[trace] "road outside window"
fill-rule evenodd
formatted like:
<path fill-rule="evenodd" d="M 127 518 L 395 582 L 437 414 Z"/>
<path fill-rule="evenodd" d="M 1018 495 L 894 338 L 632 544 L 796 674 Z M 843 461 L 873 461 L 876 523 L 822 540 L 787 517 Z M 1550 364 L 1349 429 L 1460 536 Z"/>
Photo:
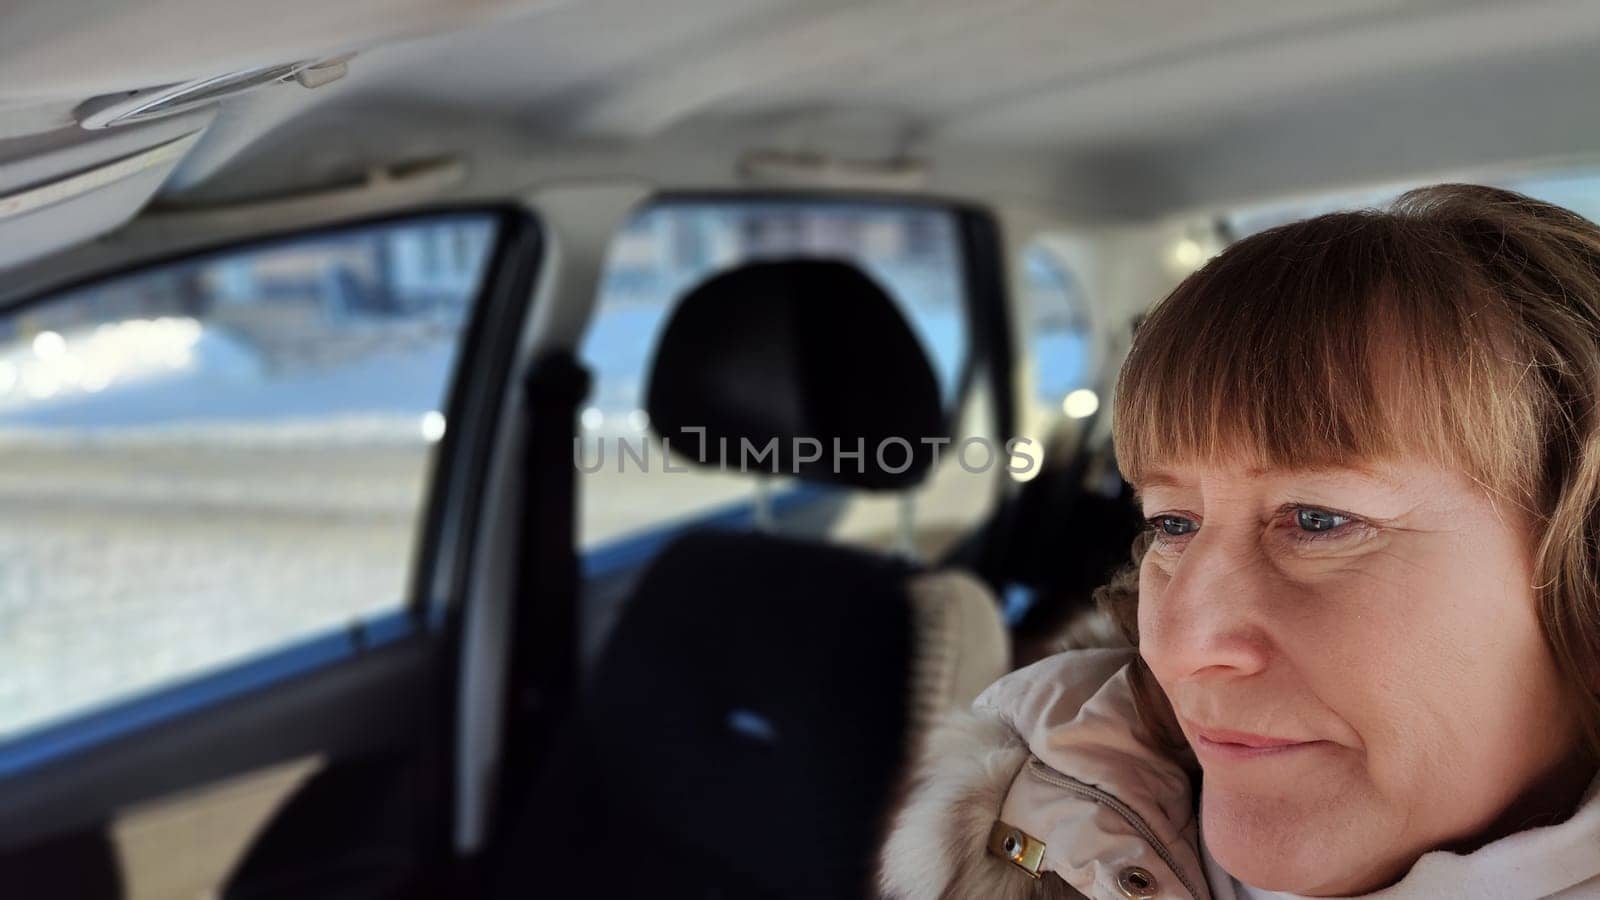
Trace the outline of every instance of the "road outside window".
<path fill-rule="evenodd" d="M 464 326 L 483 277 L 495 225 L 488 217 L 454 215 L 361 228 L 167 265 L 53 296 L 0 316 L 0 516 L 9 524 L 0 531 L 0 739 L 402 607 L 430 454 L 447 427 L 443 404 Z"/>

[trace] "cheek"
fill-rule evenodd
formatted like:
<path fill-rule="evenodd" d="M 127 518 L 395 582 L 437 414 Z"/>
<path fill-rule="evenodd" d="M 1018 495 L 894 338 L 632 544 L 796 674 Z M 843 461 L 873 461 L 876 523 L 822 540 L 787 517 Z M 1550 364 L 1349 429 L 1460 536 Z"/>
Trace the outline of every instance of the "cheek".
<path fill-rule="evenodd" d="M 1419 639 L 1418 680 L 1438 710 L 1450 720 L 1462 742 L 1452 753 L 1461 766 L 1499 772 L 1500 782 L 1514 784 L 1544 762 L 1543 748 L 1562 744 L 1556 738 L 1569 732 L 1561 683 L 1539 621 L 1531 573 L 1517 543 L 1508 535 L 1492 541 L 1489 535 L 1463 542 L 1434 566 L 1429 586 L 1416 588 L 1418 629 L 1434 636 L 1426 644 Z M 1527 740 L 1534 733 L 1546 736 L 1544 741 Z"/>
<path fill-rule="evenodd" d="M 1437 753 L 1430 745 L 1445 745 L 1451 740 L 1451 710 L 1459 710 L 1457 685 L 1471 663 L 1460 633 L 1438 584 L 1408 565 L 1369 565 L 1363 571 L 1321 584 L 1305 585 L 1301 594 L 1309 603 L 1281 629 L 1282 647 L 1318 695 L 1356 730 L 1374 765 L 1389 763 L 1405 768 L 1422 762 L 1415 757 Z"/>
<path fill-rule="evenodd" d="M 1152 550 L 1146 554 L 1140 565 L 1138 584 L 1137 622 L 1139 638 L 1142 645 L 1154 640 L 1154 629 L 1156 625 L 1156 616 L 1161 600 L 1171 576 L 1156 556 L 1156 551 Z"/>
<path fill-rule="evenodd" d="M 1301 614 L 1282 620 L 1282 648 L 1317 696 L 1346 721 L 1362 743 L 1367 773 L 1379 793 L 1408 808 L 1430 808 L 1443 817 L 1472 817 L 1478 799 L 1493 791 L 1462 791 L 1461 785 L 1515 782 L 1543 762 L 1529 759 L 1527 735 L 1559 729 L 1559 693 L 1536 614 L 1526 566 L 1511 545 L 1455 539 L 1417 542 L 1365 560 L 1348 571 L 1307 586 L 1308 603 Z"/>

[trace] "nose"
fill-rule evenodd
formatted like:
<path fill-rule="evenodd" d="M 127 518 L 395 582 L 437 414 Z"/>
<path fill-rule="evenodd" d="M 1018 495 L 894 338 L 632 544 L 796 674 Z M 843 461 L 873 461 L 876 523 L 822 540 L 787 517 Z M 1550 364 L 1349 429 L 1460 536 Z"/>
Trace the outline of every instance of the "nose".
<path fill-rule="evenodd" d="M 1270 662 L 1272 646 L 1264 612 L 1274 586 L 1269 568 L 1249 540 L 1233 540 L 1227 534 L 1209 533 L 1203 528 L 1184 550 L 1173 567 L 1142 585 L 1139 607 L 1140 652 L 1160 682 L 1167 686 L 1196 679 L 1249 676 L 1263 671 Z"/>

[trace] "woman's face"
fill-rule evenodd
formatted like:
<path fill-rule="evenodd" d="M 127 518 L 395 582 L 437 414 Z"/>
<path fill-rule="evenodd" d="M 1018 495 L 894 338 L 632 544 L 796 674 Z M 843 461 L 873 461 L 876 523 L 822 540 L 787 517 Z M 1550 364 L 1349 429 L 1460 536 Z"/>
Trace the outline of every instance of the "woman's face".
<path fill-rule="evenodd" d="M 1140 486 L 1143 509 L 1155 535 L 1140 572 L 1139 648 L 1175 710 L 1203 768 L 1201 827 L 1213 856 L 1234 876 L 1259 888 L 1325 895 L 1360 893 L 1395 880 L 1429 849 L 1466 844 L 1523 810 L 1529 791 L 1564 772 L 1579 738 L 1535 611 L 1528 528 L 1465 477 L 1413 459 L 1371 468 L 1288 471 L 1169 466 L 1151 473 Z"/>

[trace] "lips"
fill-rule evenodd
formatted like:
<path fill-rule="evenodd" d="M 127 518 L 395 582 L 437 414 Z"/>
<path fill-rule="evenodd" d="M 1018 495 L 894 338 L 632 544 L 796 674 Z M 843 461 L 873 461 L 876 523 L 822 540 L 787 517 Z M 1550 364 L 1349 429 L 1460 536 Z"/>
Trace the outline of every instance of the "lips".
<path fill-rule="evenodd" d="M 1197 753 L 1204 757 L 1227 760 L 1244 760 L 1278 756 L 1326 745 L 1328 742 L 1320 740 L 1303 740 L 1270 736 L 1218 728 L 1201 727 L 1190 724 L 1189 730 Z"/>

